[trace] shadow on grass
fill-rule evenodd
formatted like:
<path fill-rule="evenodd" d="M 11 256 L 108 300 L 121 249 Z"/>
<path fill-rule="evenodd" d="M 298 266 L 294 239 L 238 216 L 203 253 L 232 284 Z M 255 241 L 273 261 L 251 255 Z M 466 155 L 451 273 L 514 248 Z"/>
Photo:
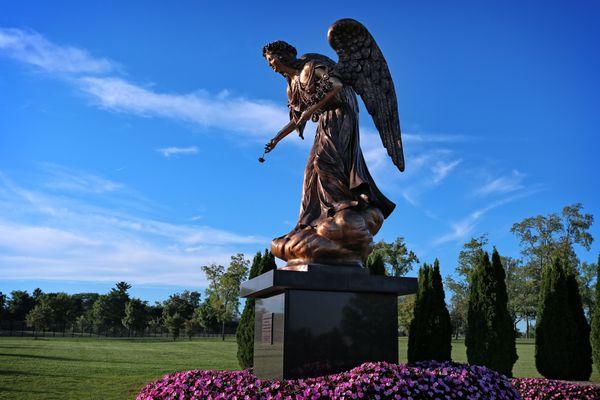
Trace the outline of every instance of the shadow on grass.
<path fill-rule="evenodd" d="M 9 388 L 3 387 L 2 392 L 24 393 L 33 394 L 33 393 L 40 394 L 48 394 L 48 391 L 37 390 L 29 389 L 23 389 Z"/>
<path fill-rule="evenodd" d="M 129 361 L 130 360 L 124 361 L 116 360 L 112 359 L 108 360 L 88 359 L 82 359 L 62 357 L 37 355 L 14 353 L 0 353 L 0 357 L 5 357 L 29 359 L 37 360 L 60 361 L 74 362 L 95 363 L 120 364 L 128 364 L 137 365 L 141 364 L 148 365 L 155 365 L 155 362 Z"/>
<path fill-rule="evenodd" d="M 84 361 L 90 361 L 88 360 L 76 359 L 72 358 L 62 357 L 47 356 L 35 355 L 15 353 L 0 353 L 0 357 L 4 356 L 5 357 L 21 358 L 32 359 L 48 360 L 55 361 L 73 361 L 77 362 Z"/>

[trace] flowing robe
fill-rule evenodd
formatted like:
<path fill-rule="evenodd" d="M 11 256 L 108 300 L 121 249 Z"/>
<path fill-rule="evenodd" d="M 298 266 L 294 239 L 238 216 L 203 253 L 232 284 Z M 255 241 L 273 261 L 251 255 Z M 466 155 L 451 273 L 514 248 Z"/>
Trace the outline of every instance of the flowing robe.
<path fill-rule="evenodd" d="M 367 168 L 359 143 L 358 106 L 356 95 L 352 87 L 344 85 L 340 92 L 325 106 L 313 116 L 313 121 L 317 122 L 316 136 L 305 169 L 301 204 L 297 230 L 309 226 L 316 227 L 323 219 L 334 216 L 337 212 L 349 208 L 358 208 L 377 207 L 386 219 L 396 206 L 380 192 Z M 334 74 L 332 61 L 322 57 L 320 59 L 307 61 L 304 67 L 304 74 L 308 78 L 303 84 L 298 76 L 288 81 L 288 98 L 291 118 L 295 120 L 311 105 L 318 101 L 318 94 L 322 89 L 330 74 Z M 314 71 L 323 69 L 324 75 L 321 79 Z"/>

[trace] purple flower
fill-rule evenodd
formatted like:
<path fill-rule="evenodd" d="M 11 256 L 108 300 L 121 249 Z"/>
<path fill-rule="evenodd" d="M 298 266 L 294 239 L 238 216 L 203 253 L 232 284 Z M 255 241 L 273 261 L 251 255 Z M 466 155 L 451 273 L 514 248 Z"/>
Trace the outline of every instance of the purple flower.
<path fill-rule="evenodd" d="M 426 362 L 410 365 L 381 363 L 366 363 L 349 371 L 323 377 L 282 381 L 257 379 L 249 370 L 231 371 L 195 370 L 171 374 L 147 385 L 137 396 L 137 400 L 198 400 L 237 399 L 252 400 L 271 399 L 294 400 L 309 399 L 399 399 L 416 400 L 433 398 L 446 399 L 491 399 L 506 400 L 521 399 L 525 400 L 570 399 L 592 400 L 600 398 L 600 388 L 539 379 L 514 379 L 510 381 L 504 376 L 486 368 L 453 363 Z"/>

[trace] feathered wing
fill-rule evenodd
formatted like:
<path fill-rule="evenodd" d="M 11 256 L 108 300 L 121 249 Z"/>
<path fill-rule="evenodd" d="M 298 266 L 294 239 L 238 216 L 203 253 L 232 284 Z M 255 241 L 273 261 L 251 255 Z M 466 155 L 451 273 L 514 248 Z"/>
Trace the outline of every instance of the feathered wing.
<path fill-rule="evenodd" d="M 405 168 L 398 112 L 397 100 L 393 83 L 385 58 L 372 36 L 362 24 L 352 19 L 340 19 L 331 25 L 328 31 L 328 40 L 331 46 L 339 56 L 339 60 L 335 68 L 344 83 L 351 85 L 361 97 L 379 132 L 382 142 L 393 162 L 401 172 Z"/>

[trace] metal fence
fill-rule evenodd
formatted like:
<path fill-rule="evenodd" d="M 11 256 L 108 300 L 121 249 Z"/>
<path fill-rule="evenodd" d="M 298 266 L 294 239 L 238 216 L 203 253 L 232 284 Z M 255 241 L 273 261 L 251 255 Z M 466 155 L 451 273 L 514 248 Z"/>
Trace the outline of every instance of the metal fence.
<path fill-rule="evenodd" d="M 0 321 L 0 336 L 19 337 L 82 337 L 105 338 L 132 338 L 147 339 L 152 338 L 161 339 L 166 339 L 172 337 L 168 330 L 161 326 L 148 327 L 142 331 L 135 331 L 124 328 L 100 329 L 92 325 L 51 326 L 47 329 L 37 330 L 26 325 L 25 321 Z M 193 333 L 192 338 L 205 337 L 222 337 L 221 331 L 210 331 L 201 329 Z M 226 325 L 225 330 L 225 337 L 230 337 L 235 336 L 236 326 L 230 325 Z M 180 332 L 180 338 L 186 338 L 190 336 L 188 335 L 183 328 Z"/>

